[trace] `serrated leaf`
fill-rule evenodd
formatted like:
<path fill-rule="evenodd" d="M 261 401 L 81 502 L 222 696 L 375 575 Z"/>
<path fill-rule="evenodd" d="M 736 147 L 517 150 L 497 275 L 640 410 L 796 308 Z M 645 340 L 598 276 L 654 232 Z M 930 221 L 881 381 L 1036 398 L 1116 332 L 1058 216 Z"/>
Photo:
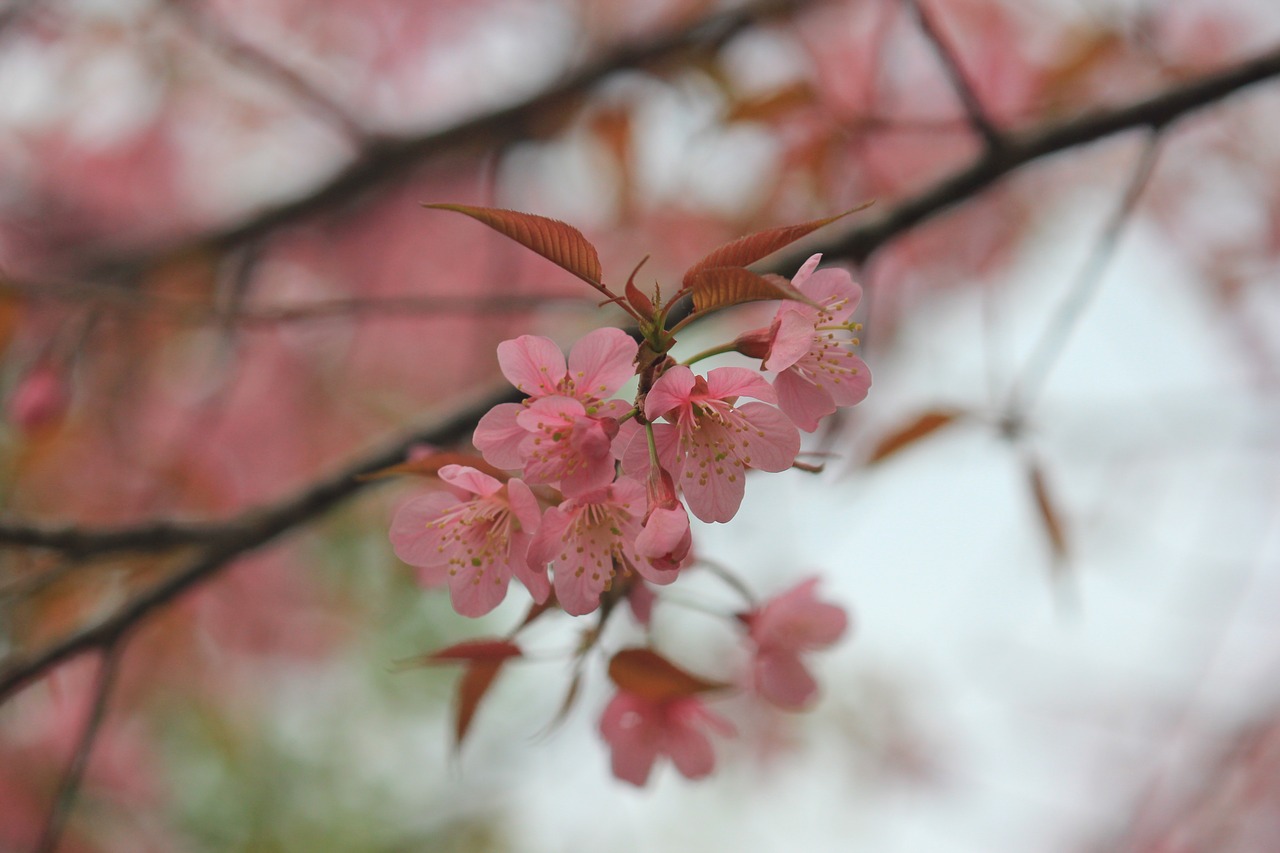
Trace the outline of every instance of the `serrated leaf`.
<path fill-rule="evenodd" d="M 466 668 L 458 686 L 455 702 L 454 747 L 460 748 L 481 701 L 489 690 L 506 661 L 522 655 L 521 649 L 515 644 L 505 640 L 486 639 L 465 641 L 407 661 L 399 662 L 398 669 L 436 664 L 455 663 L 465 663 Z"/>
<path fill-rule="evenodd" d="M 799 224 L 761 231 L 743 237 L 717 248 L 688 269 L 683 277 L 683 284 L 686 289 L 692 288 L 694 278 L 704 271 L 715 268 L 747 266 L 785 247 L 822 227 L 869 206 L 873 202 L 868 202 L 836 215 Z"/>
<path fill-rule="evenodd" d="M 454 743 L 455 749 L 460 748 L 469 729 L 481 701 L 491 687 L 505 662 L 506 658 L 474 662 L 468 665 L 459 683 L 455 701 L 455 714 Z"/>
<path fill-rule="evenodd" d="M 397 661 L 394 667 L 397 671 L 438 664 L 459 663 L 468 663 L 478 661 L 504 660 L 523 655 L 520 647 L 511 641 L 496 639 L 464 641 L 430 653 Z"/>
<path fill-rule="evenodd" d="M 683 670 L 652 650 L 641 648 L 624 649 L 614 655 L 608 667 L 608 676 L 620 690 L 637 695 L 652 702 L 662 702 L 677 698 L 686 697 L 729 686 L 724 683 L 707 680 Z"/>
<path fill-rule="evenodd" d="M 502 481 L 506 481 L 510 474 L 489 464 L 478 454 L 451 452 L 440 452 L 427 455 L 359 476 L 359 480 L 372 480 L 401 475 L 436 476 L 441 468 L 451 464 L 455 464 L 473 468 Z"/>
<path fill-rule="evenodd" d="M 785 278 L 772 274 L 761 275 L 740 267 L 719 267 L 702 270 L 685 283 L 691 288 L 695 314 L 752 301 L 780 299 L 790 299 L 816 307 L 820 307 L 797 289 Z"/>
<path fill-rule="evenodd" d="M 937 409 L 924 412 L 883 437 L 872 452 L 868 460 L 868 464 L 877 463 L 928 436 L 951 423 L 964 414 L 960 410 L 944 409 Z"/>
<path fill-rule="evenodd" d="M 579 230 L 561 221 L 542 216 L 504 209 L 477 207 L 455 204 L 436 203 L 422 205 L 428 208 L 459 212 L 475 219 L 549 260 L 595 287 L 601 286 L 602 268 L 596 249 Z"/>
<path fill-rule="evenodd" d="M 1034 500 L 1041 520 L 1055 556 L 1060 558 L 1067 556 L 1067 540 L 1063 523 L 1057 510 L 1055 501 L 1051 498 L 1042 469 L 1037 462 L 1029 462 L 1028 467 L 1028 474 Z"/>

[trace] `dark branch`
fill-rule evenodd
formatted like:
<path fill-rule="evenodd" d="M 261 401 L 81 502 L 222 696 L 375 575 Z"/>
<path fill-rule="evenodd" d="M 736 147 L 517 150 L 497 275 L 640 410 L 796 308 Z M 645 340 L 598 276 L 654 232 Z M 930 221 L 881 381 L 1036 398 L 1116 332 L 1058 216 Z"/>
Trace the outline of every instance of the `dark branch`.
<path fill-rule="evenodd" d="M 445 423 L 408 434 L 280 502 L 203 529 L 199 552 L 184 568 L 144 592 L 101 622 L 79 631 L 30 656 L 10 663 L 0 674 L 0 701 L 59 663 L 83 651 L 107 645 L 153 611 L 214 574 L 236 558 L 317 517 L 371 484 L 358 478 L 401 461 L 409 447 L 417 443 L 448 445 L 466 437 L 479 418 L 496 403 L 517 399 L 513 391 L 462 410 Z M 828 254 L 862 260 L 897 235 L 988 188 L 1006 174 L 1027 163 L 1112 135 L 1142 127 L 1158 131 L 1185 115 L 1216 102 L 1252 84 L 1280 75 L 1279 49 L 1221 72 L 1173 87 L 1162 94 L 1120 108 L 1100 110 L 1012 138 L 993 156 L 988 156 L 898 205 L 878 221 L 854 230 L 820 248 Z M 779 271 L 796 269 L 803 259 L 794 254 L 770 265 Z M 261 217 L 242 227 L 246 232 L 259 233 L 265 226 Z M 118 531 L 109 535 L 127 538 L 137 534 Z M 153 530 L 170 526 L 183 531 L 182 525 L 158 525 Z M 187 534 L 170 533 L 179 540 Z M 86 531 L 77 535 L 97 536 Z"/>
<path fill-rule="evenodd" d="M 698 23 L 638 44 L 627 45 L 589 64 L 534 97 L 440 131 L 410 137 L 378 141 L 327 182 L 297 198 L 254 214 L 246 219 L 163 248 L 91 258 L 87 266 L 87 277 L 132 279 L 140 273 L 166 261 L 202 252 L 221 253 L 290 225 L 349 204 L 394 178 L 401 177 L 425 159 L 450 151 L 487 148 L 536 133 L 545 124 L 546 116 L 562 113 L 596 85 L 622 70 L 650 68 L 672 61 L 681 54 L 710 52 L 741 31 L 768 19 L 794 14 L 813 0 L 760 0 L 736 10 L 713 15 Z"/>
<path fill-rule="evenodd" d="M 993 151 L 1003 144 L 1002 136 L 988 115 L 963 69 L 958 58 L 939 30 L 931 15 L 924 6 L 922 0 L 905 0 L 906 4 L 914 14 L 922 33 L 932 46 L 965 110 L 970 123 L 976 132 L 983 138 L 988 150 Z"/>
<path fill-rule="evenodd" d="M 127 639 L 120 635 L 104 647 L 87 718 L 67 769 L 58 788 L 42 835 L 35 849 L 35 853 L 52 853 L 56 849 L 80 788 L 105 715 Z"/>
<path fill-rule="evenodd" d="M 408 450 L 416 444 L 452 445 L 469 436 L 479 418 L 497 403 L 517 401 L 522 396 L 512 388 L 454 414 L 444 422 L 410 432 L 277 503 L 264 508 L 251 510 L 224 523 L 206 526 L 200 550 L 183 568 L 141 593 L 106 618 L 65 637 L 33 655 L 11 661 L 0 673 L 0 703 L 33 679 L 70 657 L 93 648 L 108 646 L 151 613 L 222 569 L 236 558 L 305 523 L 313 521 L 348 498 L 381 481 L 362 478 L 403 461 Z M 137 531 L 116 533 L 123 539 L 128 532 L 136 543 Z M 165 528 L 158 524 L 151 532 Z"/>
<path fill-rule="evenodd" d="M 1280 48 L 1221 71 L 1177 85 L 1155 96 L 1120 107 L 1086 112 L 1080 116 L 1007 137 L 997 153 L 980 156 L 969 166 L 941 180 L 919 194 L 898 204 L 879 220 L 850 231 L 824 246 L 827 254 L 863 262 L 878 248 L 906 231 L 989 188 L 1006 175 L 1031 162 L 1120 133 L 1145 128 L 1159 130 L 1196 111 L 1219 102 L 1246 87 L 1280 76 Z M 770 271 L 782 272 L 796 269 L 805 259 L 800 252 L 791 252 L 769 265 Z"/>

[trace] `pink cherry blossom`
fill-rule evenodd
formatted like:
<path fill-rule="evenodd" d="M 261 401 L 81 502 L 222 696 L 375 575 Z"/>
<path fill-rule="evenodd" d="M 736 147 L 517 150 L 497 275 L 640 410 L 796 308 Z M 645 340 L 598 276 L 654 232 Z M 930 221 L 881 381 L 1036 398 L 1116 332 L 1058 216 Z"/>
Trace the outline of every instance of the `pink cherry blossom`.
<path fill-rule="evenodd" d="M 519 447 L 526 479 L 534 484 L 558 484 L 565 496 L 572 496 L 606 486 L 615 478 L 615 463 L 611 450 L 611 443 L 618 430 L 617 419 L 612 417 L 598 418 L 588 416 L 581 402 L 570 397 L 552 396 L 535 400 L 517 415 L 516 422 L 526 433 Z"/>
<path fill-rule="evenodd" d="M 663 466 L 668 467 L 683 491 L 690 511 L 705 522 L 726 522 L 736 514 L 744 495 L 746 468 L 774 472 L 785 470 L 793 463 L 801 443 L 795 426 L 771 403 L 777 399 L 773 388 L 756 372 L 745 368 L 725 367 L 710 370 L 705 379 L 694 375 L 688 366 L 676 365 L 661 375 L 647 395 L 644 412 L 652 422 L 664 416 L 671 424 L 654 424 L 655 440 Z M 765 401 L 735 405 L 739 395 Z M 643 439 L 633 438 L 627 453 L 638 455 L 636 447 Z"/>
<path fill-rule="evenodd" d="M 412 499 L 396 513 L 389 536 L 395 552 L 405 562 L 418 567 L 423 585 L 448 584 L 454 609 L 462 615 L 476 617 L 489 612 L 503 600 L 513 573 L 526 586 L 537 602 L 545 601 L 551 588 L 545 573 L 530 569 L 527 559 L 528 548 L 539 526 L 539 507 L 526 483 L 516 478 L 504 483 L 471 467 L 450 464 L 439 469 L 439 478 L 451 487 L 451 492 L 435 492 Z"/>
<path fill-rule="evenodd" d="M 838 269 L 815 270 L 822 255 L 813 255 L 802 267 L 791 283 L 822 309 L 792 301 L 781 306 L 769 330 L 755 330 L 739 337 L 740 350 L 762 358 L 765 369 L 779 372 L 774 384 L 779 406 L 800 429 L 810 432 L 817 430 L 820 419 L 834 412 L 838 407 L 854 405 L 866 397 L 871 384 L 870 368 L 850 348 L 855 342 L 849 320 L 860 301 L 861 291 L 846 271 Z"/>
<path fill-rule="evenodd" d="M 540 530 L 529 547 L 529 562 L 536 572 L 544 572 L 549 563 L 554 566 L 554 580 L 557 599 L 563 609 L 571 615 L 582 615 L 598 608 L 601 594 L 610 588 L 617 571 L 634 572 L 653 583 L 664 584 L 673 581 L 677 572 L 660 570 L 636 551 L 636 541 L 641 532 L 646 503 L 644 487 L 634 479 L 623 477 L 606 487 L 567 500 L 546 512 Z"/>
<path fill-rule="evenodd" d="M 661 467 L 653 467 L 647 484 L 648 508 L 643 529 L 636 541 L 636 552 L 651 562 L 656 568 L 664 570 L 678 570 L 691 551 L 692 539 L 687 511 L 677 497 L 671 475 Z"/>
<path fill-rule="evenodd" d="M 807 580 L 741 617 L 755 646 L 752 668 L 753 688 L 758 695 L 783 709 L 800 710 L 817 696 L 818 684 L 800 660 L 801 653 L 829 647 L 842 637 L 848 626 L 848 616 L 843 608 L 817 599 L 813 593 L 820 579 L 815 577 Z"/>
<path fill-rule="evenodd" d="M 710 729 L 726 736 L 734 734 L 733 726 L 722 717 L 710 711 L 698 697 L 684 696 L 656 702 L 625 691 L 614 696 L 603 712 L 600 724 L 601 734 L 610 746 L 612 771 L 617 778 L 641 787 L 646 783 L 656 760 L 663 755 L 670 757 L 679 772 L 691 780 L 704 778 L 714 770 L 715 756 L 706 729 Z"/>
<path fill-rule="evenodd" d="M 588 407 L 612 396 L 635 373 L 634 364 L 639 345 L 621 329 L 607 327 L 594 330 L 578 341 L 570 350 L 567 366 L 564 356 L 554 342 L 545 337 L 526 335 L 498 344 L 498 361 L 503 374 L 516 388 L 534 398 L 550 396 L 566 396 L 574 398 Z"/>
<path fill-rule="evenodd" d="M 498 344 L 498 356 L 503 375 L 530 398 L 521 403 L 500 404 L 484 415 L 474 431 L 473 442 L 489 463 L 501 469 L 518 470 L 532 464 L 535 472 L 525 471 L 532 483 L 558 484 L 569 495 L 607 484 L 613 472 L 607 458 L 607 442 L 617 430 L 616 419 L 630 408 L 622 401 L 607 399 L 633 375 L 638 344 L 619 328 L 602 328 L 589 333 L 571 348 L 567 365 L 563 354 L 549 338 L 527 335 Z M 555 448 L 541 446 L 545 437 L 559 433 Z M 598 437 L 607 436 L 603 452 Z"/>

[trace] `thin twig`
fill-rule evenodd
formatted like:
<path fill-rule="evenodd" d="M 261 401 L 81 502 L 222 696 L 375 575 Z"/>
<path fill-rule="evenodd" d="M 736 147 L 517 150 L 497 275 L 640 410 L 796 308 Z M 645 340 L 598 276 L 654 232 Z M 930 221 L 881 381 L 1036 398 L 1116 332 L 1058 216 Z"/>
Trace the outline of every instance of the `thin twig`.
<path fill-rule="evenodd" d="M 760 0 L 733 10 L 712 14 L 698 22 L 655 37 L 623 45 L 589 63 L 530 98 L 437 131 L 376 141 L 327 181 L 290 200 L 262 210 L 230 224 L 167 245 L 135 251 L 107 249 L 82 259 L 79 278 L 132 280 L 158 264 L 206 253 L 218 254 L 275 231 L 336 210 L 362 198 L 375 189 L 405 175 L 427 159 L 456 150 L 482 150 L 529 136 L 545 126 L 545 116 L 559 114 L 603 81 L 622 71 L 668 65 L 683 54 L 701 55 L 712 52 L 741 31 L 769 20 L 794 15 L 816 0 Z"/>
<path fill-rule="evenodd" d="M 42 836 L 34 849 L 35 853 L 54 853 L 73 808 L 84 778 L 92 752 L 106 714 L 107 707 L 127 640 L 126 636 L 118 635 L 111 642 L 104 645 L 88 716 L 67 769 L 64 774 L 53 802 Z"/>
<path fill-rule="evenodd" d="M 1160 130 L 1184 117 L 1221 101 L 1252 85 L 1280 76 L 1280 47 L 1220 71 L 1172 86 L 1157 95 L 1115 108 L 1094 110 L 1017 134 L 1006 134 L 1004 146 L 993 156 L 985 154 L 916 195 L 897 204 L 877 221 L 851 229 L 820 248 L 829 256 L 862 261 L 880 247 L 902 233 L 993 186 L 1006 175 L 1037 160 L 1128 131 L 1142 129 Z M 795 271 L 814 249 L 787 251 L 763 270 L 773 272 Z"/>
<path fill-rule="evenodd" d="M 935 22 L 921 0 L 903 0 L 914 15 L 921 31 L 936 53 L 953 88 L 961 101 L 971 125 L 984 141 L 989 151 L 994 151 L 1003 145 L 1003 137 L 991 119 L 961 65 L 957 56 L 941 33 Z"/>
<path fill-rule="evenodd" d="M 277 537 L 315 519 L 352 496 L 384 481 L 364 477 L 403 461 L 409 449 L 417 444 L 452 445 L 467 437 L 480 417 L 495 405 L 518 400 L 522 395 L 510 388 L 459 411 L 445 421 L 410 431 L 274 504 L 245 512 L 225 522 L 206 525 L 200 551 L 183 567 L 134 597 L 103 620 L 81 629 L 28 656 L 12 659 L 0 672 L 0 702 L 49 669 L 78 654 L 97 647 L 106 647 L 152 612 L 213 575 L 241 555 L 261 547 Z M 182 528 L 171 525 L 156 525 L 151 531 L 166 531 L 177 539 Z M 81 541 L 92 540 L 96 532 L 79 531 Z M 133 539 L 134 546 L 146 544 L 146 540 Z M 136 538 L 138 531 L 127 531 Z"/>
<path fill-rule="evenodd" d="M 271 82 L 287 91 L 291 96 L 306 105 L 359 147 L 369 139 L 368 131 L 332 98 L 302 76 L 262 50 L 212 21 L 209 14 L 194 6 L 201 5 L 188 0 L 173 0 L 167 6 L 200 41 L 230 62 L 234 67 L 246 69 L 257 77 Z"/>
<path fill-rule="evenodd" d="M 360 491 L 370 483 L 355 478 L 400 462 L 411 445 L 422 442 L 446 445 L 462 439 L 494 404 L 515 399 L 515 392 L 507 392 L 456 413 L 448 422 L 410 433 L 276 504 L 246 513 L 226 523 L 206 526 L 202 551 L 181 570 L 142 593 L 101 622 L 74 633 L 0 670 L 0 703 L 31 680 L 74 655 L 101 646 L 155 610 L 221 570 L 232 560 L 313 519 Z M 1215 74 L 1172 87 L 1161 94 L 1117 109 L 1099 110 L 1013 138 L 993 157 L 985 157 L 895 207 L 878 221 L 849 232 L 819 249 L 832 256 L 863 260 L 877 248 L 916 225 L 981 192 L 1018 167 L 1047 156 L 1140 126 L 1159 130 L 1187 114 L 1217 102 L 1250 85 L 1280 75 L 1280 49 Z M 260 217 L 222 234 L 222 239 L 270 230 L 269 218 Z M 813 249 L 808 247 L 802 257 L 796 252 L 768 264 L 773 271 L 794 270 Z M 184 526 L 159 521 L 153 528 L 182 542 L 192 541 Z M 99 532 L 65 530 L 44 540 L 66 537 L 92 542 Z M 33 545 L 40 535 L 10 530 L 10 535 Z M 126 541 L 136 533 L 111 533 Z M 323 204 L 315 196 L 305 207 Z"/>
<path fill-rule="evenodd" d="M 1153 131 L 1148 138 L 1120 200 L 1105 224 L 1087 259 L 1059 307 L 1053 314 L 1038 340 L 1010 394 L 1006 420 L 1016 425 L 1033 403 L 1072 332 L 1077 326 L 1085 309 L 1097 291 L 1109 262 L 1156 165 L 1162 136 L 1158 131 Z"/>

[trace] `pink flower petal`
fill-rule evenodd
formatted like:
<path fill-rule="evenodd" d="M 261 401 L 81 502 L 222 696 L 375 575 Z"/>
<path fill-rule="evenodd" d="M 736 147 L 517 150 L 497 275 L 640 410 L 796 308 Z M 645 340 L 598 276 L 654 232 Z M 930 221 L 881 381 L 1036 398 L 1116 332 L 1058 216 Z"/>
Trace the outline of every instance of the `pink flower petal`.
<path fill-rule="evenodd" d="M 763 650 L 756 656 L 754 668 L 754 686 L 761 697 L 784 710 L 799 710 L 809 705 L 818 694 L 817 682 L 803 665 L 796 654 L 779 650 Z"/>
<path fill-rule="evenodd" d="M 459 499 L 451 494 L 441 491 L 415 497 L 401 506 L 394 516 L 389 536 L 395 553 L 403 562 L 416 566 L 435 566 L 444 564 L 448 558 L 439 553 L 440 535 L 436 530 L 428 529 L 427 524 L 437 518 L 444 512 L 460 503 Z"/>
<path fill-rule="evenodd" d="M 816 269 L 820 262 L 822 257 L 820 252 L 809 257 L 791 280 L 792 285 L 798 288 L 802 287 Z"/>
<path fill-rule="evenodd" d="M 862 359 L 848 350 L 842 349 L 829 351 L 825 357 L 829 365 L 835 368 L 835 373 L 827 375 L 820 383 L 822 388 L 829 393 L 837 406 L 851 406 L 865 399 L 872 384 L 872 376 L 868 367 Z"/>
<path fill-rule="evenodd" d="M 647 781 L 658 755 L 660 731 L 653 721 L 654 712 L 652 706 L 635 695 L 619 692 L 607 705 L 601 717 L 600 732 L 611 748 L 611 764 L 614 777 L 642 787 Z"/>
<path fill-rule="evenodd" d="M 552 340 L 540 336 L 524 335 L 514 339 L 501 342 L 497 348 L 499 365 L 504 376 L 519 390 L 532 396 L 559 394 L 558 385 L 567 373 L 564 355 Z"/>
<path fill-rule="evenodd" d="M 781 371 L 793 365 L 810 351 L 813 341 L 816 312 L 812 308 L 803 311 L 792 308 L 785 308 L 779 312 L 777 319 L 777 327 L 767 359 L 763 363 L 764 368 L 773 371 Z"/>
<path fill-rule="evenodd" d="M 801 446 L 799 434 L 790 420 L 779 410 L 766 404 L 752 402 L 740 406 L 737 410 L 756 432 L 744 443 L 744 451 L 749 454 L 751 467 L 768 472 L 780 472 L 790 468 Z"/>
<path fill-rule="evenodd" d="M 779 374 L 774 380 L 774 387 L 778 394 L 778 405 L 797 427 L 807 432 L 813 432 L 818 428 L 820 420 L 835 411 L 837 407 L 830 394 L 807 379 L 794 370 L 788 369 Z"/>
<path fill-rule="evenodd" d="M 675 579 L 679 567 L 691 548 L 691 535 L 688 515 L 682 505 L 673 509 L 659 508 L 652 511 L 635 543 L 635 552 L 654 566 L 652 571 L 643 561 L 637 565 L 637 569 L 643 577 L 652 582 L 662 584 L 669 583 Z"/>
<path fill-rule="evenodd" d="M 772 403 L 776 401 L 776 394 L 765 378 L 758 372 L 749 368 L 733 367 L 722 367 L 711 370 L 707 375 L 706 380 L 709 398 L 724 399 L 745 396 Z"/>
<path fill-rule="evenodd" d="M 493 564 L 479 566 L 467 565 L 457 568 L 457 573 L 450 578 L 449 585 L 452 605 L 454 610 L 461 615 L 473 618 L 485 615 L 494 609 L 505 598 L 509 584 L 509 578 L 506 573 L 497 570 Z"/>
<path fill-rule="evenodd" d="M 861 297 L 861 288 L 854 282 L 847 271 L 834 268 L 829 268 L 815 272 L 800 289 L 808 297 L 824 307 L 823 325 L 844 324 L 857 308 Z"/>
<path fill-rule="evenodd" d="M 519 449 L 528 432 L 517 423 L 517 418 L 524 407 L 516 403 L 505 403 L 494 407 L 481 418 L 473 433 L 473 443 L 488 463 L 500 469 L 519 470 L 525 463 Z"/>
<path fill-rule="evenodd" d="M 446 483 L 476 495 L 487 496 L 496 492 L 502 488 L 502 483 L 493 477 L 470 467 L 454 464 L 440 467 L 437 477 Z"/>
<path fill-rule="evenodd" d="M 675 365 L 667 370 L 661 375 L 647 394 L 645 402 L 645 415 L 650 421 L 654 421 L 673 410 L 688 404 L 695 382 L 693 371 L 685 365 Z"/>
<path fill-rule="evenodd" d="M 572 347 L 568 361 L 569 378 L 573 381 L 578 394 L 603 399 L 612 395 L 636 373 L 634 363 L 639 345 L 627 334 L 618 328 L 600 328 L 586 335 Z"/>

